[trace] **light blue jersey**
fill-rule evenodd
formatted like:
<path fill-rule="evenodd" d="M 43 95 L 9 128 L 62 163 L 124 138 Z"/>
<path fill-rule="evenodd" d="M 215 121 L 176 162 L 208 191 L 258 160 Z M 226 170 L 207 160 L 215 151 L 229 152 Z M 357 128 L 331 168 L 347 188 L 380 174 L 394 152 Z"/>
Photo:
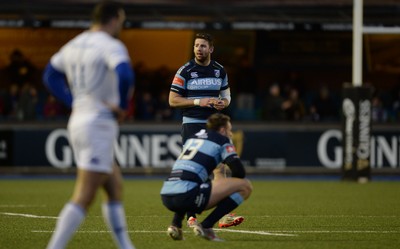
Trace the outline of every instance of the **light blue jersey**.
<path fill-rule="evenodd" d="M 170 177 L 165 181 L 161 191 L 162 196 L 163 195 L 184 193 L 203 183 L 207 182 L 214 169 L 221 163 L 231 157 L 238 157 L 234 146 L 228 138 L 216 132 L 212 131 L 206 132 L 205 130 L 201 130 L 194 137 L 187 140 L 183 147 L 183 151 L 173 166 Z"/>

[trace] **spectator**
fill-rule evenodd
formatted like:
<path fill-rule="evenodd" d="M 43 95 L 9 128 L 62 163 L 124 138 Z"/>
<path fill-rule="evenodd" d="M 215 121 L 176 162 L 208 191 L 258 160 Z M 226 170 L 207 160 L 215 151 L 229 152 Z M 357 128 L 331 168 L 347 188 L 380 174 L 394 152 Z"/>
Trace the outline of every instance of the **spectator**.
<path fill-rule="evenodd" d="M 4 96 L 4 105 L 3 114 L 6 118 L 11 119 L 16 119 L 17 117 L 18 106 L 19 98 L 19 88 L 17 84 L 11 84 L 8 89 Z"/>
<path fill-rule="evenodd" d="M 34 78 L 33 79 L 35 72 L 36 74 L 36 68 L 25 56 L 20 50 L 16 49 L 11 53 L 10 57 L 10 61 L 9 65 L 5 68 L 6 73 L 9 79 L 9 83 L 10 82 L 16 83 L 20 88 L 26 82 L 33 82 Z"/>
<path fill-rule="evenodd" d="M 168 90 L 166 91 L 161 92 L 159 99 L 157 103 L 156 114 L 156 120 L 160 121 L 163 120 L 171 120 L 173 115 L 172 109 L 169 106 L 169 92 Z"/>
<path fill-rule="evenodd" d="M 303 102 L 299 97 L 299 93 L 297 89 L 293 88 L 292 87 L 289 91 L 289 95 L 287 100 L 285 102 L 285 106 L 287 106 L 287 109 L 285 110 L 286 114 L 286 119 L 290 121 L 301 121 L 303 118 L 305 114 L 305 107 Z"/>
<path fill-rule="evenodd" d="M 284 99 L 281 95 L 281 91 L 280 87 L 278 83 L 274 83 L 270 86 L 269 91 L 269 93 L 266 98 L 264 105 L 264 113 L 263 117 L 265 120 L 272 121 L 281 121 L 285 120 L 285 111 L 288 107 L 288 106 Z"/>
<path fill-rule="evenodd" d="M 379 123 L 386 122 L 388 117 L 388 114 L 383 105 L 381 98 L 377 95 L 374 95 L 372 99 L 372 121 L 375 122 Z"/>
<path fill-rule="evenodd" d="M 137 96 L 137 103 L 136 107 L 137 117 L 138 120 L 153 120 L 155 119 L 156 107 L 156 102 L 154 98 L 150 92 L 148 91 L 144 91 L 141 95 Z"/>
<path fill-rule="evenodd" d="M 29 83 L 25 83 L 22 87 L 18 104 L 18 118 L 22 120 L 29 121 L 35 120 L 36 118 L 36 105 L 38 101 L 37 91 L 35 87 L 31 84 Z"/>
<path fill-rule="evenodd" d="M 318 92 L 318 96 L 314 99 L 310 108 L 310 113 L 313 121 L 320 121 L 324 122 L 329 121 L 338 121 L 339 119 L 339 108 L 336 104 L 334 99 L 329 90 L 326 86 L 322 86 Z"/>
<path fill-rule="evenodd" d="M 285 83 L 283 87 L 283 91 L 282 95 L 286 97 L 289 97 L 290 93 L 293 88 L 297 89 L 298 94 L 300 98 L 304 97 L 305 87 L 304 81 L 301 74 L 299 72 L 293 71 L 288 72 L 290 73 L 285 73 L 285 76 L 286 74 L 288 78 L 284 80 Z"/>
<path fill-rule="evenodd" d="M 48 95 L 48 96 L 44 105 L 43 110 L 43 114 L 45 119 L 57 119 L 62 117 L 64 113 L 63 112 L 63 107 L 60 102 L 59 103 L 53 95 Z"/>
<path fill-rule="evenodd" d="M 396 95 L 397 95 L 394 100 L 393 105 L 393 109 L 392 107 L 394 119 L 396 121 L 400 121 L 400 89 L 396 91 Z"/>

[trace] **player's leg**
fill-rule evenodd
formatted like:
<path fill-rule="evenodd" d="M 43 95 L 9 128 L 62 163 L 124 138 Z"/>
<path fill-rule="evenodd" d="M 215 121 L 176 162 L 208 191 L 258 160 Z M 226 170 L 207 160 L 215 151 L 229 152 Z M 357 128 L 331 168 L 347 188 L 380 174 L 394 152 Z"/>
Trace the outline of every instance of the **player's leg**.
<path fill-rule="evenodd" d="M 98 189 L 105 181 L 108 177 L 108 174 L 86 171 L 88 170 L 78 169 L 77 178 L 73 195 L 70 202 L 65 205 L 60 214 L 56 226 L 55 231 L 53 234 L 47 247 L 49 249 L 60 249 L 64 248 L 85 217 L 87 211 L 95 196 Z"/>
<path fill-rule="evenodd" d="M 127 229 L 127 225 L 125 213 L 124 208 L 122 204 L 122 176 L 119 167 L 113 166 L 113 171 L 111 175 L 104 184 L 104 188 L 106 195 L 105 201 L 102 205 L 102 210 L 103 216 L 112 233 L 114 239 L 120 248 L 134 248 L 128 234 Z"/>
<path fill-rule="evenodd" d="M 184 240 L 182 229 L 182 222 L 185 216 L 187 209 L 187 205 L 191 203 L 190 202 L 188 197 L 190 197 L 190 193 L 183 193 L 185 194 L 172 195 L 166 194 L 161 194 L 161 198 L 164 206 L 168 208 L 169 210 L 174 212 L 174 215 L 171 224 L 167 229 L 167 233 L 172 239 L 177 240 Z"/>
<path fill-rule="evenodd" d="M 234 226 L 236 226 L 240 224 L 244 221 L 244 217 L 242 216 L 231 213 L 229 213 L 225 215 L 219 220 L 218 225 L 220 228 L 224 228 Z M 212 179 L 217 180 L 225 178 L 226 178 L 231 175 L 231 172 L 229 168 L 226 164 L 220 163 L 213 172 L 214 178 Z"/>
<path fill-rule="evenodd" d="M 181 135 L 182 137 L 182 144 L 184 144 L 187 140 L 188 139 L 194 135 L 202 129 L 206 129 L 206 123 L 186 123 L 182 125 Z M 198 225 L 197 217 L 195 212 L 187 212 L 186 216 L 187 218 L 187 226 L 192 227 Z"/>
<path fill-rule="evenodd" d="M 196 234 L 201 235 L 207 239 L 212 240 L 219 241 L 220 239 L 213 232 L 212 228 L 217 221 L 227 213 L 231 212 L 233 210 L 237 207 L 245 200 L 249 197 L 252 191 L 252 187 L 251 183 L 247 179 L 231 178 L 224 178 L 222 179 L 214 180 L 212 183 L 211 195 L 208 203 L 205 209 L 216 207 L 201 223 L 202 232 Z"/>
<path fill-rule="evenodd" d="M 184 219 L 185 213 L 183 212 L 175 212 L 174 215 L 171 225 L 169 226 L 167 230 L 167 234 L 173 239 L 176 240 L 184 240 L 182 228 L 182 220 Z"/>
<path fill-rule="evenodd" d="M 77 178 L 73 195 L 70 203 L 67 204 L 60 214 L 55 231 L 49 243 L 49 248 L 64 248 L 69 239 L 76 230 L 82 221 L 89 207 L 93 201 L 99 188 L 103 186 L 110 176 L 112 171 L 113 153 L 113 142 L 116 136 L 118 128 L 115 120 L 105 120 L 107 119 L 95 120 L 88 116 L 71 116 L 68 124 L 69 138 L 73 149 L 75 160 L 78 166 L 77 174 Z"/>

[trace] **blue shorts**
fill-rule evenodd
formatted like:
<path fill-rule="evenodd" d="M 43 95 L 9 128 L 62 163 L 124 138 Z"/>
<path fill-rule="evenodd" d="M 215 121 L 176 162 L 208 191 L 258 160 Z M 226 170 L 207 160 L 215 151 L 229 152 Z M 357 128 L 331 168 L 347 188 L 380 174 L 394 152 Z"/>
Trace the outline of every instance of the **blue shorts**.
<path fill-rule="evenodd" d="M 193 212 L 199 214 L 204 211 L 209 201 L 211 194 L 211 190 L 212 186 L 210 181 L 197 186 L 185 193 L 170 195 L 161 195 L 162 201 L 164 205 L 170 210 L 174 212 L 183 214 L 187 212 Z"/>

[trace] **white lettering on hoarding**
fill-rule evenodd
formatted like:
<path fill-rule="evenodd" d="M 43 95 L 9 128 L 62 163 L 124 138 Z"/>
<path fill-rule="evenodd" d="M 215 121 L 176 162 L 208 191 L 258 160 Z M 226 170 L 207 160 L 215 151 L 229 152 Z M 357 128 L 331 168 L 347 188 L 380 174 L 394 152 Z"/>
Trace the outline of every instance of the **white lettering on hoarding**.
<path fill-rule="evenodd" d="M 397 160 L 399 155 L 398 154 L 398 144 L 399 144 L 396 137 L 394 135 L 391 139 L 391 146 L 389 146 L 389 142 L 383 137 L 378 136 L 376 139 L 377 144 L 376 149 L 376 166 L 377 168 L 381 168 L 383 167 L 384 155 L 388 162 L 390 167 L 395 168 L 399 165 Z"/>
<path fill-rule="evenodd" d="M 72 166 L 73 160 L 72 150 L 70 146 L 66 145 L 62 147 L 62 157 L 58 158 L 56 154 L 56 146 L 57 140 L 61 138 L 68 139 L 68 134 L 67 130 L 63 129 L 57 129 L 52 131 L 49 135 L 46 140 L 45 146 L 45 150 L 46 156 L 51 165 L 57 168 L 67 168 Z"/>
<path fill-rule="evenodd" d="M 345 141 L 346 141 L 344 150 L 345 152 L 344 156 L 344 160 L 345 168 L 347 169 L 351 168 L 351 167 L 353 160 L 353 127 L 355 119 L 355 108 L 354 103 L 349 99 L 347 98 L 343 100 L 343 105 L 342 107 L 345 118 Z"/>
<path fill-rule="evenodd" d="M 359 126 L 359 144 L 357 150 L 357 155 L 359 159 L 367 159 L 370 155 L 370 128 L 371 116 L 370 112 L 371 108 L 371 102 L 368 100 L 362 100 L 364 101 L 360 101 Z"/>
<path fill-rule="evenodd" d="M 392 168 L 400 168 L 400 137 L 396 136 L 392 136 L 388 138 L 384 136 L 380 135 L 370 136 L 370 145 L 369 150 L 370 158 L 370 164 L 372 168 L 381 168 L 387 165 Z M 334 147 L 333 158 L 329 158 L 328 153 L 329 152 L 328 145 L 329 141 L 339 142 L 341 145 L 342 137 L 342 131 L 333 129 L 324 132 L 320 137 L 317 144 L 317 152 L 318 158 L 322 165 L 323 166 L 329 168 L 340 168 L 342 165 L 342 161 L 343 151 L 342 146 L 338 146 Z"/>
<path fill-rule="evenodd" d="M 143 167 L 159 167 L 159 168 L 171 166 L 175 160 L 179 155 L 181 151 L 181 146 L 180 144 L 181 138 L 180 134 L 167 135 L 163 134 L 155 134 L 151 135 L 145 135 L 141 136 L 141 140 L 137 135 L 120 135 L 119 139 L 114 145 L 115 158 L 119 165 L 123 168 L 135 167 L 139 165 Z M 45 148 L 46 158 L 52 166 L 59 168 L 67 168 L 73 166 L 73 156 L 72 149 L 68 143 L 62 146 L 62 150 L 59 156 L 56 155 L 57 148 L 56 144 L 59 139 L 68 139 L 68 134 L 66 129 L 56 129 L 50 133 L 46 140 Z"/>
<path fill-rule="evenodd" d="M 342 164 L 342 150 L 341 146 L 338 146 L 334 148 L 334 158 L 329 158 L 328 153 L 328 146 L 327 146 L 330 139 L 335 139 L 339 141 L 343 140 L 342 139 L 342 132 L 339 130 L 328 130 L 321 135 L 317 144 L 317 151 L 318 157 L 322 165 L 328 168 L 340 168 Z"/>
<path fill-rule="evenodd" d="M 180 143 L 181 139 L 180 134 L 174 134 L 170 135 L 162 134 L 148 134 L 140 136 L 129 134 L 122 134 L 115 144 L 115 158 L 122 168 L 127 168 L 140 166 L 145 167 L 156 167 L 161 168 L 166 167 L 170 167 L 181 152 L 181 147 Z M 372 168 L 380 168 L 387 166 L 394 168 L 400 168 L 400 137 L 394 135 L 389 137 L 381 135 L 370 136 L 370 164 Z M 341 130 L 331 129 L 322 133 L 318 141 L 316 150 L 318 158 L 322 166 L 333 169 L 341 167 L 343 162 L 343 150 L 341 144 L 343 139 Z M 73 166 L 73 156 L 72 149 L 67 142 L 68 134 L 65 129 L 55 129 L 48 136 L 45 143 L 45 150 L 46 158 L 52 166 L 59 168 L 67 168 Z M 332 143 L 337 145 L 332 147 Z"/>

